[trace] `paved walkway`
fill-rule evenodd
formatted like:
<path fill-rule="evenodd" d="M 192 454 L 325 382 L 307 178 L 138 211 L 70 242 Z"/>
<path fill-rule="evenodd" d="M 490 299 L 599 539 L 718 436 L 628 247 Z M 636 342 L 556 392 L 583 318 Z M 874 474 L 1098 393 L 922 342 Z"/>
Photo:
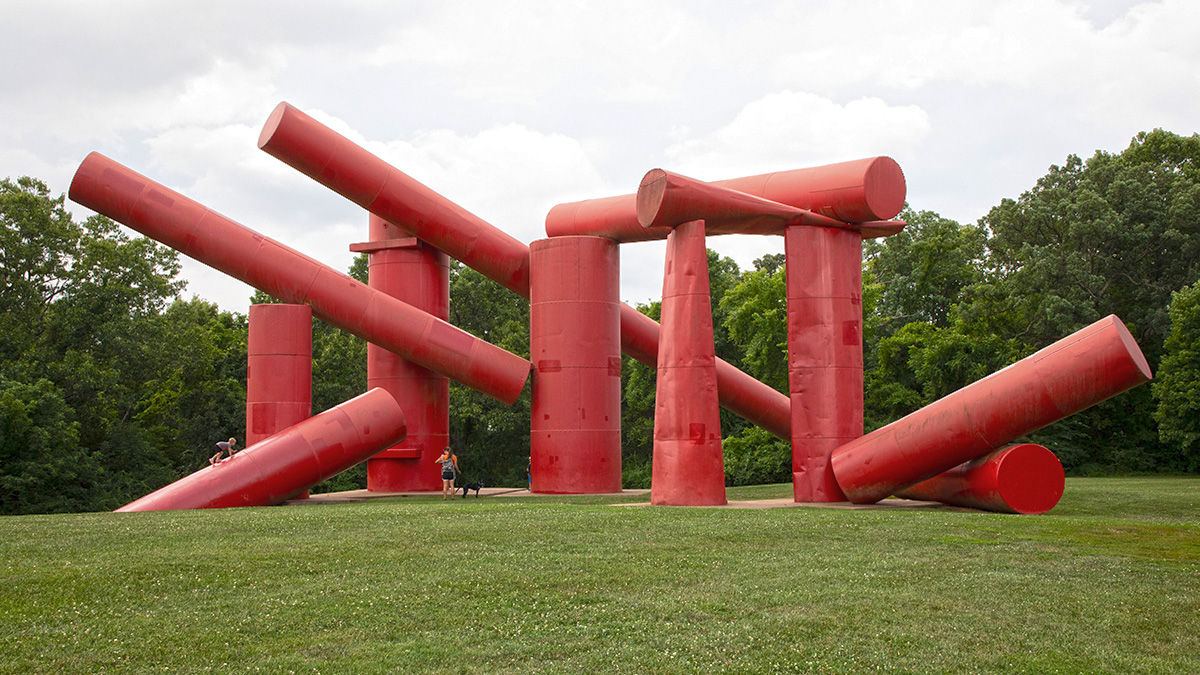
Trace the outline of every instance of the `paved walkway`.
<path fill-rule="evenodd" d="M 937 502 L 896 499 L 886 499 L 875 504 L 860 505 L 849 502 L 817 503 L 796 503 L 790 498 L 732 501 L 725 505 L 706 508 L 750 509 L 799 508 L 818 508 L 856 510 L 897 509 L 931 509 L 965 511 L 974 511 L 972 509 L 951 506 Z M 372 492 L 365 489 L 341 492 L 317 494 L 305 499 L 288 500 L 284 505 L 310 505 L 352 503 L 385 498 L 436 497 L 439 493 L 435 491 L 405 492 Z M 558 497 L 563 495 L 533 493 L 523 488 L 483 487 L 477 497 L 473 490 L 468 499 L 498 497 Z M 649 489 L 626 489 L 620 495 L 631 497 L 642 496 L 649 493 Z M 634 502 L 626 504 L 614 504 L 614 506 L 631 507 L 651 506 L 648 502 Z M 462 498 L 461 487 L 455 498 Z"/>

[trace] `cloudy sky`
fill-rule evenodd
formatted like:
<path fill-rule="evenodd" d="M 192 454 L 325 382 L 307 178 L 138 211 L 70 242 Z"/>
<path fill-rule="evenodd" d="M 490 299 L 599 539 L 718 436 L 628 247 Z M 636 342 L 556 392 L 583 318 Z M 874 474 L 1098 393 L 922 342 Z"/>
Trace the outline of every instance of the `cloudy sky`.
<path fill-rule="evenodd" d="M 544 214 L 558 202 L 634 192 L 644 172 L 657 166 L 702 179 L 718 179 L 879 155 L 893 156 L 905 170 L 910 205 L 972 223 L 1005 197 L 1017 197 L 1066 155 L 1121 151 L 1136 132 L 1159 127 L 1190 136 L 1200 125 L 1200 3 L 1193 0 L 932 0 L 472 1 L 362 0 L 316 1 L 0 0 L 0 176 L 36 175 L 60 194 L 87 153 L 96 150 L 260 232 L 344 270 L 353 258 L 347 245 L 366 239 L 367 217 L 360 209 L 255 148 L 258 133 L 277 102 L 288 101 L 525 243 L 544 236 Z M 622 299 L 643 302 L 661 294 L 662 243 L 645 243 L 623 247 Z M 183 269 L 191 293 L 244 313 L 251 290 L 190 260 Z M 783 249 L 780 238 L 717 237 L 709 245 L 748 268 L 756 257 Z"/>

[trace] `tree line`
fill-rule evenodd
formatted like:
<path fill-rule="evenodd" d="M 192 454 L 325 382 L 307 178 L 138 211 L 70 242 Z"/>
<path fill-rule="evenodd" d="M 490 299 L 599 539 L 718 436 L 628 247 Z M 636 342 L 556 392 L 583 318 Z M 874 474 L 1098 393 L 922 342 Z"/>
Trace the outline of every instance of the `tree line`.
<path fill-rule="evenodd" d="M 1200 139 L 1157 130 L 1138 134 L 1121 154 L 1098 152 L 1086 161 L 1072 154 L 1017 199 L 1005 199 L 975 224 L 961 224 L 930 211 L 904 210 L 908 228 L 893 237 L 863 242 L 865 430 L 874 430 L 1112 313 L 1125 320 L 1155 372 L 1156 380 L 1029 436 L 1055 451 L 1071 475 L 1200 471 Z M 246 317 L 203 300 L 181 298 L 178 254 L 145 238 L 132 238 L 102 215 L 77 222 L 42 182 L 28 177 L 0 182 L 0 473 L 0 514 L 113 509 L 202 467 L 220 437 L 245 437 Z M 717 355 L 785 394 L 787 390 L 785 265 L 782 254 L 765 255 L 746 270 L 710 250 L 709 267 Z M 452 383 L 450 434 L 467 476 L 495 485 L 523 485 L 529 446 L 529 390 L 511 407 Z M 451 264 L 451 323 L 522 356 L 529 356 L 528 303 L 472 270 Z M 361 393 L 366 387 L 366 343 L 314 320 L 313 413 L 319 412 Z M 623 466 L 626 487 L 649 487 L 655 387 L 655 371 L 625 357 L 622 376 Z M 722 411 L 727 483 L 737 485 L 791 480 L 788 443 Z M 365 470 L 361 465 L 316 488 L 320 491 L 365 487 Z M 349 273 L 366 281 L 366 255 L 355 259 Z M 638 307 L 657 320 L 658 302 Z"/>

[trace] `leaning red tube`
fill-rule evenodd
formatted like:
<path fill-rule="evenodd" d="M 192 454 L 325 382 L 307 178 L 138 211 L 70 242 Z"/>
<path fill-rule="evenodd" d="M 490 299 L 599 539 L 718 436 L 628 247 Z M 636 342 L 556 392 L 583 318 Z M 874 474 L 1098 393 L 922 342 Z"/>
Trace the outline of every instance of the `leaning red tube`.
<path fill-rule="evenodd" d="M 904 176 L 898 164 L 888 157 L 876 157 L 817 167 L 710 182 L 712 185 L 730 189 L 767 200 L 803 209 L 847 223 L 872 223 L 872 227 L 861 227 L 864 237 L 886 236 L 899 230 L 904 224 L 875 223 L 889 220 L 902 210 L 906 191 Z M 624 195 L 556 205 L 546 216 L 546 232 L 550 237 L 580 235 L 606 236 L 621 242 L 645 241 L 666 238 L 667 232 L 662 228 L 645 228 L 638 221 L 637 195 Z M 787 223 L 783 222 L 773 225 L 764 220 L 750 227 L 726 224 L 711 234 L 745 233 L 782 234 Z"/>
<path fill-rule="evenodd" d="M 310 305 L 318 318 L 510 405 L 518 398 L 530 373 L 528 361 L 479 339 L 427 313 L 410 306 L 271 239 L 265 237 L 95 152 L 83 161 L 70 186 L 71 199 L 236 278 L 283 301 Z"/>
<path fill-rule="evenodd" d="M 846 223 L 799 208 L 767 200 L 732 189 L 693 179 L 660 169 L 653 169 L 644 176 L 636 196 L 637 220 L 644 228 L 668 231 L 677 224 L 700 219 L 704 219 L 706 233 L 772 234 L 789 225 L 802 225 L 849 228 Z"/>
<path fill-rule="evenodd" d="M 525 298 L 530 298 L 528 247 L 377 158 L 364 149 L 286 103 L 279 104 L 265 126 L 259 140 L 261 148 L 333 190 L 469 266 Z M 790 435 L 790 405 L 787 397 L 718 358 L 716 366 L 722 406 L 787 441 Z M 659 324 L 623 302 L 620 307 L 622 351 L 650 368 L 656 367 L 659 338 Z M 894 194 L 877 186 L 900 180 L 901 207 L 903 200 L 903 176 L 889 159 L 873 169 L 874 160 L 863 160 L 873 165 L 864 169 L 851 162 L 851 172 L 867 179 L 870 194 Z M 792 182 L 802 176 L 789 172 L 742 179 L 761 196 L 776 201 L 777 193 L 792 190 Z M 631 194 L 628 201 L 634 226 L 638 228 L 634 198 Z M 871 203 L 887 204 L 876 195 Z M 847 189 L 852 193 L 863 191 L 861 186 Z M 843 203 L 844 199 L 834 198 L 831 203 Z"/>
<path fill-rule="evenodd" d="M 234 457 L 214 466 L 209 466 L 120 508 L 117 512 L 176 510 L 277 505 L 321 482 L 361 462 L 382 449 L 404 437 L 406 428 L 403 412 L 389 393 L 377 388 L 288 428 L 238 453 Z"/>
<path fill-rule="evenodd" d="M 1152 379 L 1148 364 L 1130 333 L 1116 316 L 1110 315 L 1040 351 L 876 431 L 839 447 L 832 455 L 834 476 L 849 499 L 856 503 L 872 503 L 968 461 L 981 457 L 991 450 Z"/>
<path fill-rule="evenodd" d="M 529 259 L 528 247 L 395 168 L 284 101 L 274 109 L 260 134 L 258 147 L 387 221 L 407 230 L 488 277 L 528 298 L 529 294 Z M 452 249 L 437 245 L 441 240 L 453 240 L 456 244 Z"/>
<path fill-rule="evenodd" d="M 1051 510 L 1061 498 L 1065 485 L 1065 473 L 1055 454 L 1043 446 L 1029 443 L 1004 446 L 983 457 L 958 466 L 899 492 L 896 496 L 906 499 L 936 501 L 947 504 L 1003 513 L 1040 514 Z"/>

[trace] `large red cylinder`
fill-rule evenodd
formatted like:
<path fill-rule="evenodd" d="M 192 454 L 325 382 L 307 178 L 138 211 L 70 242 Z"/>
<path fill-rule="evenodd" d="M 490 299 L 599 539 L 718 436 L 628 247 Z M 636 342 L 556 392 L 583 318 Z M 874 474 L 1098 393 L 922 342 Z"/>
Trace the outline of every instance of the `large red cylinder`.
<path fill-rule="evenodd" d="M 312 311 L 307 305 L 283 304 L 258 304 L 250 306 L 248 314 L 248 345 L 245 446 L 250 446 L 311 416 L 312 352 Z"/>
<path fill-rule="evenodd" d="M 510 405 L 519 397 L 529 373 L 529 362 L 406 304 L 275 241 L 265 237 L 95 152 L 83 161 L 72 182 L 69 195 L 75 201 L 267 293 L 285 302 L 309 304 L 320 319 Z"/>
<path fill-rule="evenodd" d="M 863 435 L 863 394 L 861 278 L 861 236 L 856 232 L 834 228 L 795 226 L 788 228 L 785 235 L 789 385 L 790 393 L 794 499 L 798 502 L 836 502 L 846 498 L 835 479 L 830 462 L 834 449 Z"/>
<path fill-rule="evenodd" d="M 692 221 L 676 227 L 668 239 L 662 303 L 662 338 L 659 349 L 654 430 L 651 503 L 656 505 L 699 506 L 726 504 L 726 500 L 709 282 L 703 221 Z"/>
<path fill-rule="evenodd" d="M 383 162 L 349 140 L 287 104 L 280 104 L 264 127 L 259 140 L 261 148 L 333 190 L 526 298 L 530 297 L 528 276 L 529 248 L 444 197 Z M 790 438 L 789 398 L 718 358 L 717 371 L 722 406 L 783 439 Z M 626 304 L 621 304 L 621 337 L 622 351 L 650 368 L 656 367 L 659 324 Z M 781 190 L 787 192 L 794 174 L 784 176 L 768 175 L 744 179 L 769 200 Z M 638 227 L 634 195 L 630 195 L 628 205 L 633 224 Z M 903 175 L 884 169 L 884 174 L 903 180 Z"/>
<path fill-rule="evenodd" d="M 258 304 L 250 306 L 248 314 L 248 343 L 245 447 L 250 446 L 311 416 L 312 348 L 312 311 L 308 305 L 282 304 Z M 307 490 L 296 497 L 303 498 L 308 496 Z"/>
<path fill-rule="evenodd" d="M 983 457 L 963 464 L 899 492 L 896 496 L 907 499 L 937 501 L 948 504 L 997 512 L 1025 514 L 1040 514 L 1051 510 L 1058 502 L 1064 492 L 1065 476 L 1061 463 L 1051 451 L 1041 445 L 1026 443 L 1004 446 Z"/>
<path fill-rule="evenodd" d="M 895 161 L 887 157 L 876 157 L 822 166 L 711 182 L 714 185 L 810 211 L 847 223 L 863 223 L 890 219 L 902 211 L 906 190 L 903 172 Z M 635 194 L 560 204 L 553 207 L 546 217 L 546 232 L 549 237 L 583 235 L 606 236 L 622 242 L 644 241 L 664 238 L 668 233 L 662 228 L 646 228 L 639 224 Z M 722 223 L 711 234 L 746 233 L 782 235 L 787 223 L 768 219 L 764 220 Z M 895 231 L 886 227 L 883 236 Z"/>
<path fill-rule="evenodd" d="M 621 491 L 621 359 L 618 245 L 610 239 L 595 237 L 569 237 L 535 241 L 531 246 L 531 318 L 530 349 L 534 371 L 531 424 L 531 475 L 533 492 L 569 494 L 608 493 Z"/>
<path fill-rule="evenodd" d="M 367 363 L 368 388 L 380 387 L 392 394 L 405 412 L 409 433 L 402 442 L 382 452 L 367 461 L 367 487 L 369 491 L 389 492 L 436 491 L 441 489 L 440 467 L 434 461 L 449 443 L 449 379 L 373 344 L 368 344 Z M 372 214 L 370 220 L 369 286 L 443 320 L 449 319 L 449 258 L 443 253 Z"/>
<path fill-rule="evenodd" d="M 207 467 L 122 507 L 116 511 L 148 511 L 276 505 L 353 466 L 403 437 L 405 433 L 405 419 L 402 411 L 391 395 L 379 388 L 366 393 L 290 427 L 252 446 L 217 465 Z"/>
<path fill-rule="evenodd" d="M 844 493 L 855 503 L 872 503 L 968 461 L 973 460 L 1009 442 L 1152 379 L 1148 364 L 1130 333 L 1116 316 L 1110 315 L 1040 351 L 876 431 L 839 447 L 833 454 L 833 472 Z"/>

